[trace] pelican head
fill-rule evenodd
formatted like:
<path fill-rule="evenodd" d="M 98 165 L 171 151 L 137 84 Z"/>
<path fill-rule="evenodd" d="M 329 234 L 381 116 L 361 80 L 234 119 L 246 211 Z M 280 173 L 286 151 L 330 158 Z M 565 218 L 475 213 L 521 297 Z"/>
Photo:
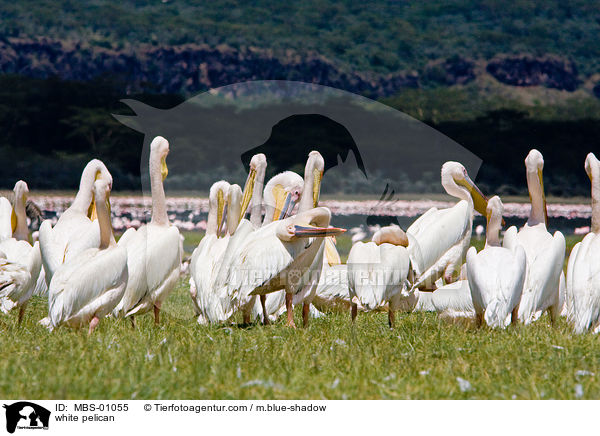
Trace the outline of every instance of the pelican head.
<path fill-rule="evenodd" d="M 29 192 L 28 186 L 26 182 L 22 180 L 20 180 L 16 182 L 16 183 L 13 190 L 15 195 L 15 202 L 19 201 L 25 204 L 25 203 L 27 199 L 27 195 Z"/>
<path fill-rule="evenodd" d="M 586 158 L 585 163 L 585 170 L 591 182 L 592 181 L 600 176 L 600 161 L 596 157 L 594 153 L 589 153 Z"/>
<path fill-rule="evenodd" d="M 443 164 L 441 172 L 441 179 L 442 185 L 448 194 L 468 201 L 469 197 L 472 199 L 474 208 L 482 215 L 486 216 L 487 199 L 475 184 L 470 178 L 464 166 L 457 162 L 449 161 Z"/>
<path fill-rule="evenodd" d="M 253 156 L 250 162 L 249 167 L 249 171 L 247 179 L 244 188 L 243 195 L 241 203 L 240 218 L 244 216 L 249 205 L 253 194 L 254 186 L 256 179 L 258 174 L 265 171 L 267 164 L 266 155 L 260 153 Z"/>
<path fill-rule="evenodd" d="M 227 211 L 227 197 L 229 192 L 230 184 L 227 182 L 222 180 L 214 183 L 210 188 L 209 197 L 209 214 L 214 214 L 215 223 L 214 224 L 216 233 L 218 237 L 224 234 Z"/>
<path fill-rule="evenodd" d="M 230 235 L 233 235 L 239 224 L 240 220 L 240 212 L 242 197 L 242 191 L 240 186 L 236 184 L 229 185 L 227 200 L 228 211 L 226 214 L 227 230 Z"/>
<path fill-rule="evenodd" d="M 319 197 L 322 178 L 324 171 L 324 160 L 321 154 L 317 151 L 312 150 L 309 154 L 305 169 L 304 181 L 312 180 L 312 206 L 317 208 Z"/>
<path fill-rule="evenodd" d="M 103 162 L 98 159 L 92 159 L 86 166 L 83 171 L 80 183 L 80 192 L 85 189 L 86 184 L 89 189 L 93 189 L 93 183 L 98 180 L 106 180 L 109 190 L 111 190 L 113 182 L 112 176 Z M 97 218 L 97 214 L 95 200 L 95 196 L 94 196 L 89 206 L 87 214 L 88 218 L 93 221 Z"/>
<path fill-rule="evenodd" d="M 347 230 L 334 227 L 329 227 L 329 223 L 331 218 L 331 213 L 329 209 L 324 207 L 317 207 L 285 219 L 278 224 L 277 235 L 282 241 L 292 241 L 301 238 L 311 238 L 333 236 L 343 233 Z"/>
<path fill-rule="evenodd" d="M 11 225 L 13 234 L 17 231 L 17 227 L 20 220 L 26 220 L 25 211 L 25 207 L 27 200 L 27 196 L 29 192 L 28 186 L 26 182 L 20 180 L 16 182 L 13 190 L 14 194 L 14 206 L 11 215 Z"/>
<path fill-rule="evenodd" d="M 543 215 L 544 222 L 547 222 L 547 204 L 545 194 L 543 179 L 544 160 L 542 154 L 536 149 L 529 150 L 530 151 L 525 159 L 525 163 L 529 190 L 530 200 L 533 204 L 534 199 L 532 197 L 532 193 L 536 198 L 536 205 L 540 195 L 541 197 L 541 206 L 543 209 Z M 534 191 L 532 187 L 532 183 L 539 186 L 539 193 Z"/>
<path fill-rule="evenodd" d="M 266 223 L 285 218 L 291 215 L 295 205 L 302 195 L 304 182 L 301 176 L 294 172 L 290 171 L 286 171 L 271 178 L 267 183 L 264 190 L 264 200 L 266 208 L 265 217 Z"/>
<path fill-rule="evenodd" d="M 399 246 L 407 247 L 409 242 L 406 234 L 399 226 L 395 225 L 390 225 L 382 228 L 375 233 L 372 238 L 372 242 L 373 242 L 379 245 L 386 243 Z"/>
<path fill-rule="evenodd" d="M 502 217 L 504 209 L 501 199 L 497 196 L 494 196 L 489 199 L 486 210 L 487 229 L 486 230 L 486 245 L 491 246 L 500 246 L 499 235 L 503 220 Z"/>
<path fill-rule="evenodd" d="M 163 181 L 165 180 L 168 174 L 168 168 L 166 163 L 166 159 L 169 152 L 169 143 L 166 139 L 161 136 L 157 136 L 152 140 L 150 147 L 150 152 L 151 156 L 157 156 L 156 161 L 160 161 L 160 168 L 161 176 Z"/>

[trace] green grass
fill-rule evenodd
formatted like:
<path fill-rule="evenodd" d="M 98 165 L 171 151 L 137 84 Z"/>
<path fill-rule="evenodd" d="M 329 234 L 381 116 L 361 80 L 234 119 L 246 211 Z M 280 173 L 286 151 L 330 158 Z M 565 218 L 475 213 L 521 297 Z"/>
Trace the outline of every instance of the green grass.
<path fill-rule="evenodd" d="M 387 329 L 387 316 L 382 313 L 360 314 L 354 327 L 350 323 L 349 314 L 330 314 L 324 318 L 313 320 L 307 329 L 290 330 L 280 322 L 270 326 L 200 326 L 195 322 L 186 278 L 182 278 L 178 287 L 164 305 L 161 326 L 155 327 L 149 315 L 139 317 L 135 331 L 128 322 L 105 319 L 90 338 L 84 329 L 78 331 L 62 328 L 50 334 L 36 322 L 46 315 L 47 305 L 42 298 L 34 298 L 27 310 L 23 325 L 16 326 L 16 312 L 0 317 L 0 374 L 0 398 L 66 399 L 253 399 L 266 398 L 289 399 L 467 399 L 508 399 L 575 398 L 575 386 L 581 384 L 584 398 L 600 398 L 600 385 L 594 375 L 577 375 L 578 370 L 600 375 L 600 344 L 594 335 L 573 336 L 563 319 L 552 328 L 546 316 L 532 326 L 511 326 L 505 331 L 477 329 L 472 325 L 448 323 L 429 313 L 398 314 L 395 330 Z M 471 390 L 461 391 L 457 376 L 471 382 Z"/>

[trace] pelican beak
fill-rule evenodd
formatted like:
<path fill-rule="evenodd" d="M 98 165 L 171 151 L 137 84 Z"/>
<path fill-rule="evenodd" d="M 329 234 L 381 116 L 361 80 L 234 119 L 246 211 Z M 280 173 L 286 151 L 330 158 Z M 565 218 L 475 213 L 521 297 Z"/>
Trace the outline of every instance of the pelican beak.
<path fill-rule="evenodd" d="M 545 191 L 543 181 L 543 171 L 540 167 L 540 169 L 538 169 L 538 176 L 541 189 L 542 193 L 542 198 L 544 210 L 545 220 L 546 225 L 548 222 L 547 203 L 545 195 Z"/>
<path fill-rule="evenodd" d="M 92 196 L 92 200 L 89 209 L 88 207 L 88 211 L 87 215 L 90 220 L 93 221 L 97 219 L 97 215 L 96 204 L 95 196 Z M 96 174 L 94 182 L 95 181 L 96 181 L 102 177 L 101 171 L 97 171 Z"/>
<path fill-rule="evenodd" d="M 97 215 L 96 204 L 95 198 L 92 198 L 92 201 L 88 210 L 88 214 L 87 215 L 90 220 L 93 221 L 97 219 Z"/>
<path fill-rule="evenodd" d="M 327 261 L 330 266 L 337 265 L 341 264 L 341 260 L 335 246 L 336 242 L 335 241 L 335 236 L 332 236 L 325 239 L 324 255 Z"/>
<path fill-rule="evenodd" d="M 256 175 L 256 169 L 251 168 L 246 181 L 243 193 L 242 202 L 241 200 L 241 205 L 240 220 L 244 217 L 249 206 L 252 196 Z"/>
<path fill-rule="evenodd" d="M 286 218 L 291 215 L 296 203 L 292 198 L 292 194 L 288 193 L 285 200 L 284 204 L 278 219 L 281 220 Z"/>
<path fill-rule="evenodd" d="M 16 230 L 17 226 L 17 217 L 15 211 L 15 210 L 13 207 L 11 214 L 11 224 L 12 232 L 13 234 Z"/>
<path fill-rule="evenodd" d="M 277 184 L 272 189 L 275 200 L 275 205 L 273 213 L 273 221 L 279 220 L 283 216 L 286 211 L 286 205 L 288 201 L 287 198 L 286 191 L 281 184 Z"/>
<path fill-rule="evenodd" d="M 161 160 L 161 172 L 162 180 L 164 181 L 168 175 L 168 168 L 166 162 L 166 154 Z"/>
<path fill-rule="evenodd" d="M 223 210 L 221 222 L 219 223 L 218 236 L 219 237 L 225 235 L 227 226 L 228 205 L 226 203 Z"/>
<path fill-rule="evenodd" d="M 466 176 L 465 178 L 457 181 L 457 183 L 467 188 L 473 200 L 475 210 L 483 216 L 487 216 L 487 206 L 488 200 L 480 190 L 470 178 L 471 177 Z"/>
<path fill-rule="evenodd" d="M 304 226 L 294 225 L 294 237 L 322 237 L 335 236 L 340 234 L 346 232 L 346 229 L 339 228 L 333 227 L 324 227 Z"/>
<path fill-rule="evenodd" d="M 220 230 L 222 226 L 223 222 L 225 204 L 224 195 L 222 190 L 217 191 L 217 226 L 218 224 L 217 233 L 217 237 L 221 236 L 220 235 Z"/>
<path fill-rule="evenodd" d="M 317 169 L 314 169 L 313 172 L 314 176 L 313 189 L 313 207 L 317 207 L 318 205 L 320 190 L 323 173 L 323 172 Z"/>

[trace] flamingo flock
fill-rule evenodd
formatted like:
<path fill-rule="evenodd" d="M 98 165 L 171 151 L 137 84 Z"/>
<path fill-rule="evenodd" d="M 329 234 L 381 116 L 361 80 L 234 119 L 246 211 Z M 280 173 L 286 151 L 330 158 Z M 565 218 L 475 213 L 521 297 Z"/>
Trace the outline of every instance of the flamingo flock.
<path fill-rule="evenodd" d="M 547 229 L 549 214 L 543 187 L 543 158 L 540 152 L 532 149 L 525 160 L 530 203 L 527 222 L 522 228 L 510 227 L 502 235 L 503 215 L 514 205 L 504 205 L 498 195 L 487 200 L 459 162 L 446 162 L 441 169 L 441 186 L 459 201 L 415 204 L 420 215 L 405 231 L 396 225 L 375 228 L 369 241 L 366 229 L 355 230 L 347 262 L 343 265 L 336 248 L 336 237 L 347 230 L 332 225 L 333 217 L 353 206 L 353 202 L 320 204 L 320 193 L 325 165 L 319 151 L 309 152 L 303 176 L 287 170 L 265 182 L 267 157 L 259 153 L 252 158 L 244 187 L 221 180 L 211 186 L 208 202 L 201 203 L 196 199 L 167 199 L 163 184 L 168 174 L 169 141 L 157 136 L 150 145 L 149 166 L 151 193 L 151 219 L 144 225 L 146 212 L 118 225 L 128 227 L 118 241 L 114 237 L 115 220 L 111 216 L 112 175 L 104 164 L 95 158 L 84 167 L 77 195 L 57 218 L 44 220 L 32 239 L 27 225 L 28 185 L 23 181 L 16 182 L 13 201 L 0 197 L 0 311 L 17 310 L 20 324 L 32 295 L 47 295 L 49 315 L 39 322 L 51 331 L 61 327 L 87 327 L 90 335 L 104 318 L 129 319 L 135 329 L 135 318 L 149 312 L 159 325 L 161 307 L 180 279 L 184 241 L 173 214 L 191 206 L 209 213 L 205 224 L 193 223 L 192 229 L 205 228 L 206 234 L 194 250 L 189 265 L 190 295 L 198 324 L 229 324 L 238 313 L 245 323 L 260 322 L 267 325 L 286 313 L 285 325 L 296 328 L 293 306 L 302 306 L 302 325 L 307 328 L 310 318 L 332 311 L 348 311 L 354 324 L 359 312 L 387 310 L 389 326 L 394 328 L 396 311 L 433 311 L 444 317 L 475 319 L 478 325 L 502 329 L 513 323 L 531 324 L 548 311 L 551 322 L 564 315 L 576 333 L 600 331 L 600 225 L 600 161 L 590 152 L 583 166 L 591 181 L 591 209 L 565 210 L 554 207 L 553 216 L 592 216 L 585 238 L 572 249 L 565 273 L 566 243 L 561 231 L 550 234 Z M 470 245 L 475 211 L 486 217 L 485 246 L 480 252 Z M 483 228 L 476 228 L 476 234 L 483 236 Z"/>

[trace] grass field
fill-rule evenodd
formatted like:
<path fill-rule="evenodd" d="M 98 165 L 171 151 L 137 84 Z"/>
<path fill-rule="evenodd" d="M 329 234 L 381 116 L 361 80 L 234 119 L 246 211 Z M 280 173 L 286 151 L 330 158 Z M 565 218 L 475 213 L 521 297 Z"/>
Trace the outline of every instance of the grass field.
<path fill-rule="evenodd" d="M 573 336 L 563 319 L 553 328 L 545 316 L 533 326 L 511 326 L 505 331 L 478 329 L 471 325 L 451 324 L 430 313 L 399 314 L 395 330 L 388 329 L 386 315 L 381 313 L 360 314 L 355 326 L 351 326 L 348 314 L 330 314 L 324 318 L 312 320 L 308 329 L 289 330 L 280 323 L 264 327 L 260 325 L 243 326 L 237 325 L 206 327 L 195 324 L 186 278 L 182 278 L 178 287 L 164 305 L 161 326 L 155 327 L 149 314 L 140 318 L 134 331 L 129 322 L 104 319 L 93 336 L 87 337 L 87 330 L 74 331 L 62 328 L 50 334 L 36 322 L 46 315 L 47 305 L 43 299 L 35 297 L 28 308 L 23 325 L 16 326 L 16 312 L 0 317 L 0 397 L 10 399 L 22 398 L 37 399 L 257 399 L 266 398 L 289 399 L 467 399 L 543 399 L 600 398 L 600 343 L 594 335 Z M 190 246 L 192 235 L 185 235 Z M 569 238 L 570 247 L 576 240 Z"/>

